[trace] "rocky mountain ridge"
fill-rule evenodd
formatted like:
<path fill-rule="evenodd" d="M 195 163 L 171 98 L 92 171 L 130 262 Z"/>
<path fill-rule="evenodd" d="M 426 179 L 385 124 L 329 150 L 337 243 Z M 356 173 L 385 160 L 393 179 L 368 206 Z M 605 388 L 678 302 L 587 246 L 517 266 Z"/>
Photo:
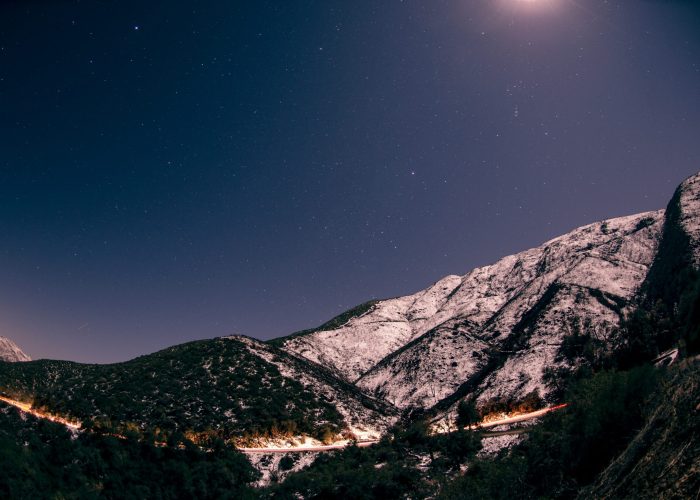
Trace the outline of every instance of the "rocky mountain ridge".
<path fill-rule="evenodd" d="M 665 209 L 588 224 L 534 248 L 502 259 L 491 265 L 478 268 L 463 276 L 447 276 L 424 290 L 408 296 L 372 302 L 342 315 L 344 321 L 330 321 L 332 325 L 274 341 L 284 350 L 293 355 L 323 366 L 370 394 L 401 408 L 452 408 L 458 399 L 468 395 L 482 403 L 497 399 L 516 400 L 534 392 L 545 399 L 554 390 L 547 377 L 556 371 L 574 371 L 582 361 L 562 347 L 567 338 L 585 333 L 606 350 L 613 351 L 627 340 L 620 337 L 620 323 L 635 307 L 650 269 L 657 259 L 660 245 L 669 227 Z M 681 231 L 685 234 L 696 264 L 700 255 L 700 174 L 691 177 L 680 185 L 673 199 L 677 201 Z"/>

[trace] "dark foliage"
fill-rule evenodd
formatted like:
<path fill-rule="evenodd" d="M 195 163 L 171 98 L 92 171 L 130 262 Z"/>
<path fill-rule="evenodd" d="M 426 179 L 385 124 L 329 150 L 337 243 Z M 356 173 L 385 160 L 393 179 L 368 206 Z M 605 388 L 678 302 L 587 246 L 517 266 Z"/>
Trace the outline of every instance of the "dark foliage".
<path fill-rule="evenodd" d="M 643 428 L 621 455 L 614 460 L 597 479 L 594 485 L 587 488 L 579 495 L 579 499 L 622 498 L 639 499 L 643 498 L 656 499 L 697 498 L 700 487 L 700 475 L 697 470 L 700 465 L 700 422 L 698 404 L 700 400 L 700 358 L 690 358 L 675 364 L 662 379 L 660 390 L 653 394 L 649 412 Z"/>
<path fill-rule="evenodd" d="M 443 490 L 442 498 L 486 499 L 513 498 L 574 498 L 581 487 L 590 483 L 626 446 L 642 426 L 646 415 L 646 402 L 659 386 L 659 371 L 645 365 L 627 372 L 605 371 L 588 378 L 581 378 L 572 383 L 566 399 L 572 403 L 566 411 L 550 415 L 529 434 L 528 438 L 509 453 L 494 459 L 476 460 L 464 475 Z"/>
<path fill-rule="evenodd" d="M 320 438 L 339 431 L 343 425 L 343 419 L 334 406 L 297 381 L 282 376 L 277 368 L 250 353 L 239 341 L 231 339 L 215 339 L 184 344 L 126 362 L 112 365 L 87 365 L 69 362 L 44 360 L 25 363 L 0 363 L 0 391 L 18 399 L 33 402 L 35 407 L 82 421 L 85 426 L 95 430 L 153 432 L 165 438 L 175 432 L 193 432 L 204 436 L 226 438 L 266 435 L 276 432 L 306 433 Z"/>
<path fill-rule="evenodd" d="M 463 428 L 474 424 L 480 421 L 481 416 L 477 409 L 476 404 L 473 400 L 463 400 L 458 404 L 457 411 L 456 425 L 460 428 Z"/>
<path fill-rule="evenodd" d="M 478 410 L 480 417 L 485 417 L 489 415 L 503 413 L 507 414 L 512 412 L 523 413 L 531 412 L 543 408 L 546 404 L 536 389 L 520 398 L 512 397 L 501 397 L 487 400 L 480 404 Z"/>
<path fill-rule="evenodd" d="M 645 217 L 638 222 L 635 228 L 635 231 L 639 231 L 654 224 L 655 220 L 653 217 Z"/>
<path fill-rule="evenodd" d="M 667 349 L 680 344 L 681 349 L 689 353 L 700 353 L 700 273 L 695 268 L 693 261 L 693 250 L 688 236 L 681 224 L 681 192 L 679 187 L 668 205 L 662 238 L 657 255 L 650 269 L 641 291 L 641 299 L 636 310 L 624 325 L 627 335 L 627 342 L 620 350 L 619 359 L 622 366 L 629 367 L 650 359 Z"/>
<path fill-rule="evenodd" d="M 123 439 L 84 432 L 76 438 L 71 436 L 63 426 L 31 417 L 23 418 L 14 409 L 2 406 L 0 415 L 0 498 L 106 498 L 131 499 L 154 498 L 170 499 L 181 498 L 242 499 L 256 497 L 248 484 L 257 479 L 258 474 L 241 454 L 219 442 L 210 442 L 210 451 L 205 452 L 185 440 L 174 440 L 168 447 L 158 446 L 145 440 Z"/>

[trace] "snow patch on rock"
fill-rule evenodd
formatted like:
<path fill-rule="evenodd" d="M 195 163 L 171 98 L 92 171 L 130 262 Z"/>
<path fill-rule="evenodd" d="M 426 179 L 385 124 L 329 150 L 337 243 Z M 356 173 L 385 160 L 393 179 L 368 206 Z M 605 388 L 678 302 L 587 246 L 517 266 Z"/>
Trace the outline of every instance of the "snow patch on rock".
<path fill-rule="evenodd" d="M 493 456 L 505 449 L 510 448 L 520 443 L 524 438 L 524 434 L 514 434 L 512 435 L 506 435 L 491 437 L 486 437 L 482 438 L 482 449 L 477 454 L 477 458 L 484 458 Z"/>
<path fill-rule="evenodd" d="M 248 455 L 247 457 L 253 467 L 259 471 L 262 475 L 254 486 L 260 488 L 265 487 L 276 482 L 282 482 L 286 477 L 311 465 L 318 457 L 319 453 L 310 452 L 306 453 L 296 453 L 286 454 L 260 454 Z M 290 457 L 293 462 L 291 468 L 281 469 L 280 462 L 286 457 Z"/>

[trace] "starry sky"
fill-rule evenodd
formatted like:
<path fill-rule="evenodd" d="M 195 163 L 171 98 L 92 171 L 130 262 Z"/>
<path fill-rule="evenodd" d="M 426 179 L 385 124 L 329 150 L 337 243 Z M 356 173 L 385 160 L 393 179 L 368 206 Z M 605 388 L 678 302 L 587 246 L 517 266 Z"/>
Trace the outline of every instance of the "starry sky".
<path fill-rule="evenodd" d="M 360 302 L 415 292 L 447 274 L 462 274 L 589 222 L 664 207 L 679 181 L 700 169 L 700 9 L 697 2 L 636 0 L 466 0 L 132 1 L 5 0 L 0 6 L 0 334 L 14 339 L 32 356 L 91 362 L 116 362 L 189 340 L 239 333 L 267 339 L 317 325 Z"/>

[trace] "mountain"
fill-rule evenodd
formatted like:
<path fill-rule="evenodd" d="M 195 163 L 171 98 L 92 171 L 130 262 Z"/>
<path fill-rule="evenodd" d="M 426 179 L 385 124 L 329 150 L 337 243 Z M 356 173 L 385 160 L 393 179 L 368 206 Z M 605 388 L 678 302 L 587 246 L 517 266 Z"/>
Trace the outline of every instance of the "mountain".
<path fill-rule="evenodd" d="M 643 281 L 656 253 L 663 225 L 663 210 L 609 220 L 585 226 L 533 249 L 500 260 L 494 264 L 479 268 L 463 276 L 448 276 L 425 290 L 409 296 L 374 303 L 339 327 L 295 336 L 278 343 L 284 350 L 327 367 L 361 388 L 400 407 L 430 407 L 452 394 L 464 383 L 469 381 L 482 400 L 498 397 L 519 397 L 537 389 L 542 397 L 549 391 L 542 380 L 545 368 L 571 366 L 572 362 L 561 357 L 559 353 L 563 337 L 585 328 L 602 341 L 612 344 L 622 313 Z M 502 362 L 496 362 L 502 353 L 509 354 Z"/>
<path fill-rule="evenodd" d="M 8 362 L 22 362 L 29 361 L 32 359 L 26 354 L 11 340 L 5 337 L 0 336 L 0 360 Z"/>
<path fill-rule="evenodd" d="M 461 276 L 451 275 L 412 295 L 363 303 L 318 327 L 266 342 L 240 336 L 190 342 L 118 364 L 96 365 L 47 360 L 20 363 L 0 361 L 0 395 L 33 404 L 34 409 L 77 421 L 96 432 L 78 432 L 56 441 L 53 431 L 0 406 L 0 441 L 18 457 L 30 457 L 29 466 L 16 457 L 15 470 L 43 470 L 52 455 L 72 448 L 70 462 L 81 464 L 81 473 L 93 480 L 89 449 L 104 450 L 103 463 L 113 463 L 114 450 L 131 457 L 143 443 L 147 469 L 158 469 L 163 457 L 179 462 L 196 449 L 202 459 L 226 449 L 216 438 L 235 445 L 275 446 L 275 441 L 312 437 L 322 441 L 385 436 L 371 448 L 350 447 L 337 454 L 256 458 L 267 479 L 286 477 L 286 497 L 337 496 L 337 485 L 365 494 L 370 488 L 381 497 L 400 497 L 399 491 L 432 498 L 442 486 L 445 498 L 463 498 L 463 492 L 481 488 L 481 497 L 491 498 L 508 483 L 511 497 L 663 497 L 664 491 L 697 492 L 697 405 L 700 338 L 700 173 L 682 182 L 665 209 L 612 219 L 583 226 L 564 235 Z M 552 412 L 525 433 L 507 426 L 492 429 L 493 436 L 467 431 L 430 435 L 431 424 L 452 422 L 465 399 L 474 416 L 565 401 L 568 407 Z M 649 362 L 667 348 L 681 362 L 658 370 Z M 6 360 L 29 360 L 10 340 L 0 339 Z M 39 448 L 26 455 L 24 434 L 46 432 Z M 246 464 L 224 453 L 222 461 L 232 460 L 248 484 L 253 480 Z M 479 451 L 482 438 L 496 440 Z M 209 465 L 219 470 L 219 458 Z M 510 451 L 495 455 L 503 445 Z"/>
<path fill-rule="evenodd" d="M 402 416 L 424 415 L 453 422 L 460 401 L 474 401 L 482 413 L 560 401 L 569 382 L 580 373 L 635 366 L 675 346 L 683 352 L 697 352 L 700 323 L 700 173 L 681 183 L 666 209 L 606 220 L 580 227 L 564 235 L 461 276 L 451 275 L 412 295 L 363 303 L 316 328 L 266 342 L 238 336 L 191 342 L 118 364 L 94 365 L 46 360 L 22 363 L 0 362 L 0 394 L 30 403 L 35 407 L 110 433 L 154 433 L 157 439 L 183 434 L 196 442 L 215 437 L 240 445 L 278 438 L 309 436 L 322 440 L 381 435 Z"/>
<path fill-rule="evenodd" d="M 43 360 L 25 363 L 0 363 L 0 392 L 14 399 L 33 402 L 34 407 L 82 422 L 83 426 L 95 426 L 118 432 L 127 431 L 163 433 L 165 438 L 175 432 L 190 433 L 195 440 L 210 435 L 234 441 L 288 435 L 306 435 L 325 440 L 341 434 L 356 433 L 380 434 L 395 419 L 389 406 L 363 394 L 355 387 L 337 379 L 320 367 L 301 362 L 275 347 L 244 337 L 229 337 L 184 344 L 126 362 L 108 365 L 91 365 L 62 361 Z"/>
<path fill-rule="evenodd" d="M 694 274 L 700 260 L 700 173 L 681 183 L 667 209 L 621 217 L 586 225 L 541 245 L 474 270 L 465 275 L 445 277 L 424 290 L 408 296 L 370 302 L 357 307 L 319 327 L 273 341 L 274 345 L 293 355 L 322 366 L 371 395 L 404 409 L 454 409 L 455 402 L 468 395 L 482 405 L 498 402 L 514 402 L 529 396 L 556 399 L 558 382 L 577 369 L 626 348 L 630 341 L 619 327 L 636 311 L 663 298 L 671 315 L 677 308 L 680 294 L 698 280 Z M 661 334 L 667 341 L 648 344 L 647 358 L 679 340 L 671 334 Z"/>

